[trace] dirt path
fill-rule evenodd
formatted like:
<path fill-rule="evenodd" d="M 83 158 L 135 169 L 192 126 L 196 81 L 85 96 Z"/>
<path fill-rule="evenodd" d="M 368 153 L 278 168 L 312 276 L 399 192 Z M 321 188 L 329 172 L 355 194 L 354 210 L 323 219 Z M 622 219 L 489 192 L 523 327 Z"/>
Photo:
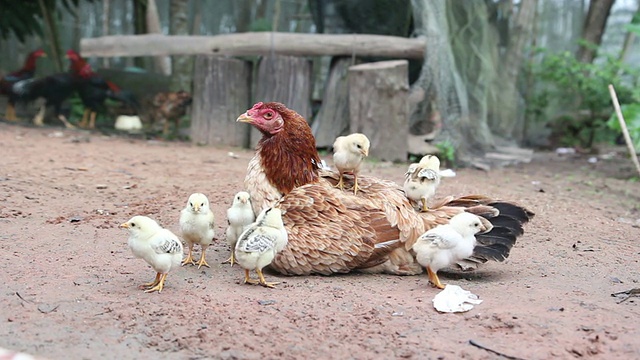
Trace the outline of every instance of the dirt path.
<path fill-rule="evenodd" d="M 526 359 L 569 358 L 640 358 L 640 297 L 617 303 L 614 292 L 640 287 L 640 184 L 603 175 L 615 171 L 629 171 L 624 159 L 601 160 L 593 166 L 583 158 L 562 159 L 549 154 L 528 165 L 492 171 L 460 170 L 456 178 L 444 180 L 439 194 L 483 193 L 524 204 L 537 214 L 505 263 L 491 263 L 475 273 L 442 275 L 443 280 L 476 293 L 485 301 L 466 314 L 438 314 L 430 304 L 437 291 L 428 285 L 426 277 L 402 277 L 379 275 L 284 277 L 269 273 L 268 279 L 283 282 L 275 289 L 241 285 L 242 270 L 219 264 L 230 254 L 222 237 L 226 222 L 225 212 L 235 192 L 239 192 L 251 152 L 225 148 L 198 147 L 189 144 L 138 140 L 50 128 L 36 129 L 0 123 L 0 289 L 0 347 L 54 359 L 136 359 L 143 358 L 188 359 L 348 358 L 491 359 L 500 357 L 470 344 L 470 339 L 495 351 Z M 144 294 L 136 286 L 153 278 L 153 270 L 127 250 L 127 233 L 116 226 L 137 214 L 149 215 L 177 233 L 178 214 L 190 193 L 198 191 L 208 194 L 216 217 L 218 240 L 207 254 L 211 269 L 182 268 L 170 274 L 163 294 Z M 364 172 L 400 182 L 406 166 L 368 163 Z"/>

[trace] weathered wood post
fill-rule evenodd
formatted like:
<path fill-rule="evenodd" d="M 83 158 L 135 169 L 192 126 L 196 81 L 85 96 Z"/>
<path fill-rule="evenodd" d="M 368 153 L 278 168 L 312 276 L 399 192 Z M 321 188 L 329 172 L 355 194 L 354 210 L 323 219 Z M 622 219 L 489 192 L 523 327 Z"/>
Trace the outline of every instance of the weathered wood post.
<path fill-rule="evenodd" d="M 310 121 L 311 113 L 311 61 L 306 58 L 301 57 L 275 55 L 262 58 L 258 66 L 258 70 L 254 102 L 266 102 L 275 101 L 280 102 L 301 115 L 308 121 Z M 263 135 L 259 131 L 252 127 L 250 139 L 251 147 L 254 147 Z"/>
<path fill-rule="evenodd" d="M 251 63 L 243 60 L 218 56 L 200 55 L 196 57 L 194 69 L 194 91 L 191 124 L 191 137 L 194 142 L 200 144 L 219 144 L 232 146 L 247 147 L 249 143 L 249 127 L 236 123 L 236 118 L 250 107 L 251 71 Z"/>
<path fill-rule="evenodd" d="M 390 161 L 406 161 L 408 152 L 408 137 L 409 133 L 408 112 L 408 60 L 394 60 L 362 64 L 349 67 L 349 98 L 350 120 L 350 133 L 359 132 L 368 136 L 371 142 L 370 157 Z"/>
<path fill-rule="evenodd" d="M 353 62 L 352 57 L 335 58 L 331 65 L 330 72 L 324 91 L 322 105 L 314 120 L 312 127 L 313 133 L 316 139 L 316 146 L 319 148 L 331 148 L 337 136 L 348 134 L 350 125 L 349 120 L 349 92 L 348 71 Z"/>

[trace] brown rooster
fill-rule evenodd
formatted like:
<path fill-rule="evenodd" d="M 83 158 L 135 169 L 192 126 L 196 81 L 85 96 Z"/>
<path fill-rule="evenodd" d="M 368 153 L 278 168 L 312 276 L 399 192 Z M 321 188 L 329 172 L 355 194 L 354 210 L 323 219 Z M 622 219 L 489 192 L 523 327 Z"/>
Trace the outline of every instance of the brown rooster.
<path fill-rule="evenodd" d="M 477 195 L 467 196 L 456 199 L 449 197 L 422 213 L 415 211 L 407 199 L 401 187 L 394 182 L 363 176 L 358 178 L 358 195 L 335 188 L 339 178 L 337 173 L 320 169 L 320 160 L 311 130 L 305 119 L 281 103 L 258 103 L 239 117 L 237 121 L 250 123 L 262 132 L 263 136 L 257 146 L 256 155 L 249 163 L 244 185 L 251 196 L 253 208 L 256 213 L 267 207 L 275 206 L 283 210 L 283 221 L 289 236 L 288 246 L 271 262 L 272 268 L 283 274 L 294 275 L 346 273 L 354 270 L 375 273 L 410 275 L 422 273 L 422 268 L 417 262 L 411 248 L 421 234 L 440 224 L 445 224 L 456 214 L 467 211 L 486 218 L 494 227 L 488 232 L 477 235 L 477 243 L 472 256 L 457 264 L 464 267 L 471 267 L 489 260 L 504 261 L 519 235 L 523 235 L 523 225 L 533 217 L 533 213 L 517 205 Z"/>
<path fill-rule="evenodd" d="M 153 125 L 160 122 L 163 126 L 163 135 L 169 135 L 170 120 L 175 123 L 174 132 L 176 133 L 179 131 L 181 118 L 186 114 L 187 107 L 191 104 L 192 100 L 191 94 L 185 91 L 181 90 L 176 92 L 161 92 L 156 94 L 151 101 L 151 105 L 152 109 L 150 113 L 150 119 Z"/>

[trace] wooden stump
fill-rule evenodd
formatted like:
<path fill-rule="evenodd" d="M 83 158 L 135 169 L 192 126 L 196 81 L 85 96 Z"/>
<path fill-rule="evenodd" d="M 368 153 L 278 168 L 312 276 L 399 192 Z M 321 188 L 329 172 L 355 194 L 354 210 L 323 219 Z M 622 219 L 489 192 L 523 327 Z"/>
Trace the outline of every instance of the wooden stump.
<path fill-rule="evenodd" d="M 258 66 L 258 70 L 254 102 L 269 102 L 274 101 L 282 103 L 290 109 L 295 111 L 309 121 L 311 116 L 311 61 L 303 57 L 283 56 L 276 55 L 262 58 Z M 263 135 L 256 129 L 252 127 L 250 138 L 251 147 L 254 147 Z"/>
<path fill-rule="evenodd" d="M 249 143 L 249 127 L 244 124 L 236 124 L 236 118 L 250 107 L 251 69 L 250 62 L 237 59 L 217 56 L 200 55 L 196 57 L 194 72 L 194 88 L 191 124 L 191 139 L 198 144 L 219 144 L 232 146 L 247 147 Z"/>
<path fill-rule="evenodd" d="M 408 60 L 396 60 L 362 64 L 349 67 L 349 96 L 350 122 L 350 133 L 359 132 L 365 134 L 371 141 L 370 157 L 390 161 L 406 161 L 408 150 L 409 120 L 408 105 Z"/>
<path fill-rule="evenodd" d="M 313 123 L 312 128 L 313 133 L 316 139 L 316 146 L 319 148 L 331 148 L 337 136 L 348 134 L 349 130 L 349 93 L 348 72 L 349 68 L 352 64 L 352 58 L 348 58 L 337 58 L 332 62 L 328 79 L 324 91 L 323 100 L 322 105 Z"/>

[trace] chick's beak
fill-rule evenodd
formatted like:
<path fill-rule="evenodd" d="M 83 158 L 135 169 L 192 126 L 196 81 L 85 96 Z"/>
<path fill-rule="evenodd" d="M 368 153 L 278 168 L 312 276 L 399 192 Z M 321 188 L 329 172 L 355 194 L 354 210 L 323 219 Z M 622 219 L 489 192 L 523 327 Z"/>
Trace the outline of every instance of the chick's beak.
<path fill-rule="evenodd" d="M 253 122 L 253 118 L 251 117 L 245 112 L 238 117 L 236 121 L 239 122 L 251 123 Z"/>
<path fill-rule="evenodd" d="M 194 208 L 194 212 L 197 212 L 195 213 L 199 212 L 200 206 L 198 205 L 194 205 L 193 210 Z"/>
<path fill-rule="evenodd" d="M 242 204 L 246 204 L 247 203 L 247 199 L 242 199 L 240 200 Z"/>
<path fill-rule="evenodd" d="M 490 231 L 493 229 L 493 225 L 486 219 L 482 217 L 480 217 L 481 220 L 480 233 L 485 233 Z"/>
<path fill-rule="evenodd" d="M 368 150 L 365 149 L 361 149 L 360 151 L 363 156 L 367 157 L 368 155 Z"/>
<path fill-rule="evenodd" d="M 127 230 L 130 226 L 129 223 L 124 223 L 118 226 L 121 228 L 127 228 Z"/>

